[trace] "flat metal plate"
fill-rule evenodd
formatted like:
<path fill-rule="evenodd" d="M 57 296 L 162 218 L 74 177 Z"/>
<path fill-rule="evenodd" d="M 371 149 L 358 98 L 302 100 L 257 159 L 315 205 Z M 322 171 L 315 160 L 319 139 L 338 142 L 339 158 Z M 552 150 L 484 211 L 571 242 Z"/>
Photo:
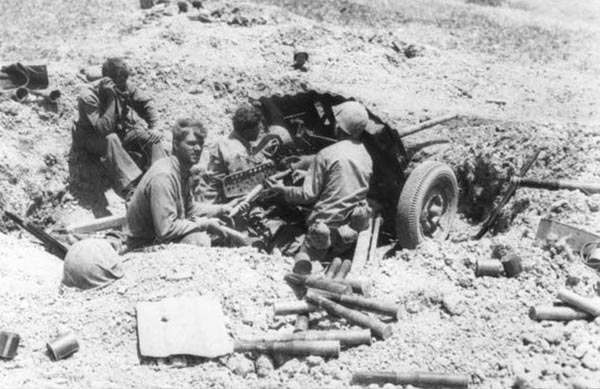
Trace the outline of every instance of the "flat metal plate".
<path fill-rule="evenodd" d="M 157 302 L 141 302 L 136 305 L 139 348 L 141 356 L 148 357 L 162 358 L 174 355 L 191 355 L 209 358 L 213 358 L 233 352 L 233 343 L 227 333 L 223 314 L 219 302 L 212 296 L 195 296 L 193 297 L 184 297 L 170 298 Z"/>
<path fill-rule="evenodd" d="M 576 252 L 580 252 L 584 245 L 591 243 L 595 243 L 600 242 L 600 236 L 578 228 L 554 220 L 543 218 L 539 223 L 536 235 L 536 240 L 555 239 L 566 238 L 566 243 Z"/>
<path fill-rule="evenodd" d="M 262 184 L 265 180 L 276 172 L 273 162 L 268 162 L 227 176 L 222 179 L 224 196 L 228 198 L 232 198 L 245 195 L 258 185 Z"/>

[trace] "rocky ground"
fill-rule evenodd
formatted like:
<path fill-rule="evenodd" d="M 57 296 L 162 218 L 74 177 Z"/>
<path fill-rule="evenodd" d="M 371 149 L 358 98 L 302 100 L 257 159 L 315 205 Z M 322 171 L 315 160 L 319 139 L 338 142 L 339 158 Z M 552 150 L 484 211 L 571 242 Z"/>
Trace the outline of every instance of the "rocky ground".
<path fill-rule="evenodd" d="M 62 101 L 55 106 L 33 98 L 24 103 L 0 100 L 0 206 L 28 216 L 53 231 L 70 223 L 123 212 L 122 201 L 107 189 L 99 168 L 70 151 L 70 129 L 82 67 L 97 68 L 108 55 L 124 55 L 136 70 L 131 81 L 154 95 L 162 117 L 165 143 L 169 142 L 168 125 L 181 116 L 199 116 L 210 127 L 209 144 L 229 129 L 230 116 L 239 103 L 265 95 L 315 89 L 353 96 L 398 129 L 446 113 L 458 112 L 460 119 L 406 139 L 415 163 L 431 157 L 451 164 L 461 185 L 461 215 L 448 242 L 429 242 L 412 251 L 396 249 L 387 241 L 361 274 L 374 282 L 373 296 L 397 302 L 402 313 L 391 338 L 341 352 L 339 359 L 301 358 L 275 363 L 267 356 L 237 354 L 208 361 L 190 358 L 142 362 L 137 355 L 135 304 L 196 293 L 216 295 L 221 302 L 232 338 L 292 330 L 293 318 L 272 316 L 273 302 L 294 297 L 282 279 L 291 260 L 246 249 L 199 249 L 182 245 L 162 246 L 158 251 L 124 255 L 125 278 L 100 291 L 76 292 L 59 287 L 63 264 L 4 218 L 0 223 L 0 329 L 18 332 L 23 338 L 15 360 L 1 362 L 0 379 L 4 387 L 348 387 L 354 370 L 416 370 L 469 374 L 472 388 L 600 388 L 600 321 L 534 322 L 528 316 L 529 307 L 553 303 L 561 286 L 591 297 L 599 294 L 598 274 L 562 242 L 539 242 L 534 239 L 540 218 L 549 217 L 600 234 L 600 195 L 587 196 L 580 192 L 519 189 L 493 232 L 477 242 L 470 239 L 511 176 L 538 147 L 543 150 L 528 176 L 600 182 L 598 27 L 600 8 L 595 2 L 522 0 L 493 2 L 452 0 L 412 1 L 205 1 L 203 10 L 178 13 L 175 5 L 142 11 L 137 1 L 5 1 L 0 3 L 1 63 L 45 63 L 49 66 L 51 87 L 62 90 Z M 510 244 L 524 261 L 524 272 L 517 278 L 474 277 L 475 262 L 491 258 L 494 245 Z M 73 331 L 82 349 L 66 361 L 52 362 L 45 352 L 45 342 L 64 331 Z M 310 52 L 308 72 L 291 69 L 292 52 L 301 46 Z M 345 322 L 314 314 L 310 328 L 347 328 Z"/>

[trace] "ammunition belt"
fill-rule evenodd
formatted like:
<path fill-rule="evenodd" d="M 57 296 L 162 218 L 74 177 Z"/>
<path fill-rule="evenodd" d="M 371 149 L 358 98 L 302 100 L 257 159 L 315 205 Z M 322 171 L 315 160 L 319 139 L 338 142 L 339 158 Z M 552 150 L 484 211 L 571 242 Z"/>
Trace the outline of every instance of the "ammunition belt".
<path fill-rule="evenodd" d="M 227 176 L 221 179 L 223 188 L 223 193 L 226 198 L 232 198 L 241 196 L 246 194 L 276 172 L 275 164 L 270 161 Z"/>

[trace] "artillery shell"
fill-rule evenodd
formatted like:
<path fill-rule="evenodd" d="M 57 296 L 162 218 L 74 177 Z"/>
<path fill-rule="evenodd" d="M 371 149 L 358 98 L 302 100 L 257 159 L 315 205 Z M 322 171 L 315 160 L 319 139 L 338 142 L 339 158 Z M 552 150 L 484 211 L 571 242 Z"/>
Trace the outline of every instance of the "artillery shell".
<path fill-rule="evenodd" d="M 505 272 L 506 276 L 510 278 L 515 277 L 522 272 L 522 268 L 521 259 L 516 253 L 510 253 L 502 257 L 501 262 Z"/>
<path fill-rule="evenodd" d="M 393 331 L 392 326 L 386 324 L 376 319 L 354 310 L 347 308 L 324 297 L 312 291 L 308 291 L 306 297 L 307 301 L 323 308 L 330 314 L 334 314 L 345 319 L 350 323 L 369 328 L 374 335 L 382 339 L 387 339 L 392 335 Z"/>
<path fill-rule="evenodd" d="M 372 289 L 372 283 L 366 279 L 360 278 L 344 278 L 346 279 L 336 280 L 338 282 L 345 285 L 349 285 L 352 289 L 352 292 L 356 293 L 361 294 L 367 297 L 371 295 Z"/>
<path fill-rule="evenodd" d="M 497 260 L 478 260 L 477 262 L 476 269 L 475 273 L 477 277 L 486 276 L 498 277 L 500 275 L 502 268 L 502 263 Z"/>
<path fill-rule="evenodd" d="M 20 339 L 19 335 L 11 332 L 1 331 L 0 334 L 0 358 L 9 360 L 14 358 L 16 354 Z"/>
<path fill-rule="evenodd" d="M 309 326 L 309 315 L 307 314 L 298 314 L 296 318 L 294 332 L 303 332 L 308 330 Z"/>
<path fill-rule="evenodd" d="M 276 315 L 305 314 L 310 312 L 314 312 L 319 311 L 318 307 L 305 301 L 301 300 L 296 300 L 294 301 L 282 301 L 274 303 L 273 307 L 275 316 Z"/>
<path fill-rule="evenodd" d="M 529 317 L 533 320 L 542 321 L 540 320 L 560 321 L 583 320 L 590 319 L 592 318 L 588 313 L 568 307 L 564 306 L 541 306 L 537 307 L 531 307 L 529 311 Z"/>
<path fill-rule="evenodd" d="M 47 343 L 48 352 L 53 360 L 56 361 L 63 359 L 78 351 L 79 349 L 79 345 L 74 335 L 70 333 L 66 333 L 61 335 L 52 341 Z"/>
<path fill-rule="evenodd" d="M 304 253 L 298 253 L 295 257 L 295 262 L 293 266 L 293 273 L 303 275 L 309 275 L 312 271 L 312 264 L 309 256 Z"/>
<path fill-rule="evenodd" d="M 564 288 L 558 291 L 558 299 L 566 303 L 583 311 L 588 313 L 594 317 L 600 316 L 600 302 L 596 299 L 587 298 L 579 295 Z"/>
<path fill-rule="evenodd" d="M 238 342 L 242 344 L 267 344 L 277 342 L 283 342 L 295 340 L 308 340 L 312 341 L 323 340 L 335 340 L 339 341 L 341 346 L 348 347 L 371 344 L 371 331 L 368 329 L 363 329 L 359 330 L 330 330 L 324 331 L 314 330 L 310 330 L 303 332 L 296 332 L 283 334 L 279 334 L 269 337 L 245 340 L 239 340 Z"/>
<path fill-rule="evenodd" d="M 345 278 L 350 271 L 352 265 L 352 261 L 348 259 L 347 259 L 342 262 L 342 263 L 337 272 L 333 278 L 334 280 L 338 280 L 345 279 Z"/>
<path fill-rule="evenodd" d="M 326 272 L 325 275 L 326 278 L 333 278 L 336 273 L 337 273 L 339 268 L 342 263 L 342 261 L 339 257 L 335 257 L 331 262 L 328 267 Z"/>
<path fill-rule="evenodd" d="M 428 372 L 378 372 L 360 371 L 353 374 L 352 383 L 365 385 L 376 384 L 382 385 L 389 383 L 396 385 L 412 385 L 421 388 L 450 388 L 467 389 L 469 384 L 469 376 L 461 374 L 452 374 Z"/>
<path fill-rule="evenodd" d="M 257 352 L 287 355 L 302 356 L 315 355 L 325 357 L 338 357 L 340 349 L 340 342 L 336 340 L 293 340 L 282 342 L 268 342 L 234 341 L 234 352 Z"/>

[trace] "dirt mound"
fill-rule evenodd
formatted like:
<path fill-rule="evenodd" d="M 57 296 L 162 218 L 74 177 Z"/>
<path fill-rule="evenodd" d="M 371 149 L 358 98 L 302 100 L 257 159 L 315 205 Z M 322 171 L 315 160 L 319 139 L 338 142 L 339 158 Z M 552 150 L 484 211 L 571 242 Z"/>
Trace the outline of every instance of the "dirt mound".
<path fill-rule="evenodd" d="M 260 97 L 317 89 L 356 98 L 397 129 L 455 111 L 461 118 L 405 139 L 415 164 L 428 158 L 444 161 L 453 168 L 460 182 L 462 214 L 447 242 L 426 244 L 414 251 L 394 251 L 392 245 L 381 247 L 362 275 L 374 281 L 374 296 L 397 302 L 403 313 L 391 339 L 343 351 L 338 359 L 304 358 L 290 360 L 275 368 L 270 357 L 247 354 L 207 361 L 190 358 L 174 358 L 156 363 L 137 358 L 135 303 L 195 293 L 216 295 L 223 305 L 231 336 L 240 337 L 292 330 L 293 318 L 271 316 L 273 301 L 294 297 L 281 278 L 291 265 L 289 260 L 260 254 L 252 250 L 200 249 L 178 245 L 125 256 L 125 278 L 99 291 L 79 292 L 58 288 L 62 266 L 11 224 L 0 224 L 0 229 L 15 236 L 0 235 L 0 281 L 2 329 L 17 331 L 23 339 L 15 360 L 2 362 L 0 381 L 9 387 L 190 387 L 341 387 L 350 385 L 351 374 L 358 369 L 443 371 L 469 374 L 474 388 L 574 387 L 591 389 L 600 379 L 600 324 L 596 321 L 534 322 L 528 316 L 529 307 L 553 303 L 558 289 L 565 286 L 588 297 L 597 294 L 598 274 L 562 241 L 539 242 L 534 239 L 539 220 L 546 216 L 600 234 L 600 195 L 588 196 L 578 192 L 518 188 L 493 234 L 472 242 L 481 221 L 529 155 L 543 149 L 527 177 L 600 181 L 600 137 L 597 132 L 600 91 L 596 24 L 592 5 L 552 0 L 553 8 L 536 0 L 510 1 L 498 7 L 486 7 L 460 0 L 392 1 L 205 1 L 203 9 L 178 14 L 176 4 L 141 12 L 138 1 L 57 1 L 24 14 L 19 0 L 5 0 L 0 6 L 0 53 L 7 63 L 48 63 L 51 87 L 62 90 L 61 104 L 51 107 L 35 97 L 23 103 L 0 100 L 0 205 L 52 228 L 125 210 L 121 199 L 110 193 L 98 161 L 88 160 L 71 149 L 71 129 L 82 66 L 97 68 L 107 56 L 123 55 L 134 69 L 131 81 L 155 97 L 166 146 L 170 142 L 169 125 L 180 116 L 199 116 L 209 128 L 208 146 L 231 128 L 230 118 L 238 104 Z M 510 245 L 523 260 L 524 272 L 517 278 L 475 278 L 475 262 L 491 258 L 496 245 Z M 55 363 L 44 354 L 46 342 L 66 329 L 75 332 L 82 349 L 71 358 Z M 345 322 L 322 315 L 311 315 L 311 329 L 348 328 Z M 310 51 L 307 72 L 292 69 L 292 53 L 301 45 Z"/>

